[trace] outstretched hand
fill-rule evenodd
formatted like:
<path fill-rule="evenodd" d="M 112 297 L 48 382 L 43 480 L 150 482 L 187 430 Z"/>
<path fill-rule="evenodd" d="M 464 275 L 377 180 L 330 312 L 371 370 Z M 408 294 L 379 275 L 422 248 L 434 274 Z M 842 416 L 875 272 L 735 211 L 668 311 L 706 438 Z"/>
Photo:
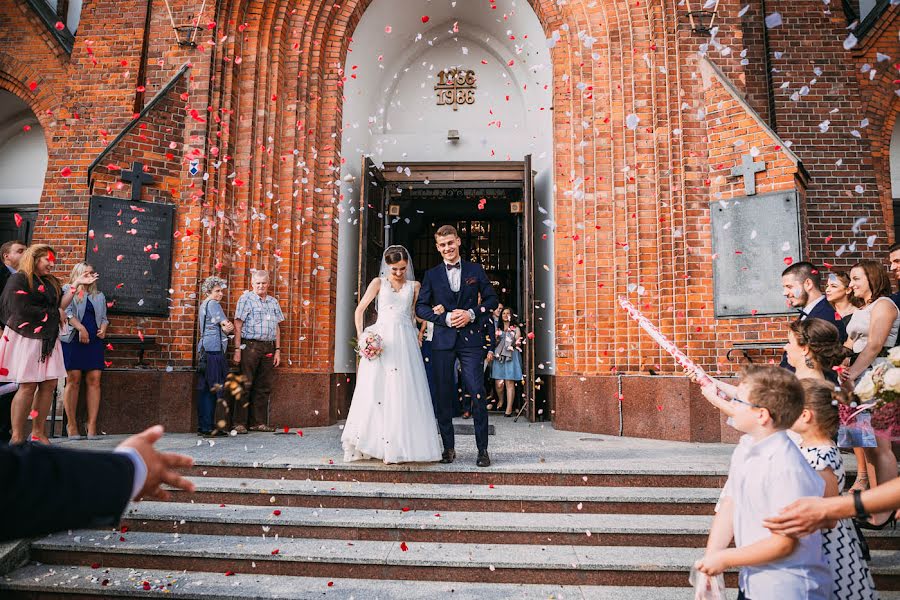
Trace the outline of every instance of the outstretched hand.
<path fill-rule="evenodd" d="M 127 447 L 134 448 L 139 453 L 147 468 L 147 476 L 143 487 L 138 494 L 138 498 L 145 497 L 166 500 L 172 495 L 161 487 L 163 483 L 188 492 L 193 492 L 195 488 L 193 483 L 178 473 L 177 469 L 190 468 L 193 464 L 193 458 L 184 455 L 172 453 L 161 453 L 153 445 L 162 437 L 164 430 L 161 425 L 155 425 L 138 434 L 131 436 L 121 443 L 119 447 Z"/>
<path fill-rule="evenodd" d="M 796 538 L 808 535 L 824 528 L 834 527 L 834 519 L 829 517 L 827 509 L 827 502 L 825 498 L 817 497 L 805 497 L 797 500 L 783 509 L 779 514 L 763 521 L 763 526 L 767 528 L 773 533 Z"/>

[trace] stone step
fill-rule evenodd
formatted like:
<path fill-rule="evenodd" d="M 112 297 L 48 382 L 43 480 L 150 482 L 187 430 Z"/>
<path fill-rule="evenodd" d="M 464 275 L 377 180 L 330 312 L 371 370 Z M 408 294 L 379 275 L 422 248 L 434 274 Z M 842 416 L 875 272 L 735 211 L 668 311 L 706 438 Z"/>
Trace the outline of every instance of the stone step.
<path fill-rule="evenodd" d="M 301 538 L 485 544 L 501 539 L 506 544 L 543 545 L 668 546 L 701 547 L 705 545 L 712 517 L 695 515 L 644 515 L 584 513 L 574 514 L 545 513 L 537 517 L 531 513 L 493 512 L 448 512 L 436 513 L 432 511 L 294 507 L 279 508 L 276 516 L 273 507 L 163 502 L 143 502 L 130 506 L 121 525 L 131 531 L 216 535 L 244 535 L 255 533 Z M 867 537 L 871 549 L 900 549 L 900 532 L 892 531 L 872 532 Z"/>
<path fill-rule="evenodd" d="M 480 582 L 539 584 L 550 581 L 560 585 L 613 585 L 679 587 L 685 585 L 690 568 L 702 552 L 700 548 L 608 546 L 574 546 L 367 541 L 306 539 L 132 532 L 122 533 L 89 530 L 55 535 L 35 541 L 32 546 L 32 560 L 52 564 L 149 569 L 244 573 L 335 578 Z M 900 551 L 873 550 L 870 566 L 879 589 L 900 591 Z M 729 586 L 736 585 L 736 571 L 725 575 Z"/>
<path fill-rule="evenodd" d="M 483 485 L 576 486 L 680 487 L 691 488 L 721 488 L 727 478 L 727 470 L 677 469 L 648 468 L 644 471 L 637 469 L 596 469 L 589 472 L 582 470 L 543 469 L 533 466 L 523 470 L 520 466 L 477 468 L 474 463 L 476 457 L 474 451 L 470 455 L 458 456 L 457 461 L 449 466 L 436 463 L 388 465 L 375 461 L 362 461 L 354 463 L 294 464 L 282 461 L 278 462 L 217 461 L 213 462 L 197 460 L 195 466 L 187 471 L 188 475 L 239 478 L 255 478 L 350 482 L 419 483 L 445 483 Z"/>
<path fill-rule="evenodd" d="M 252 506 L 155 502 L 144 502 L 131 506 L 121 524 L 129 531 L 217 535 L 244 535 L 256 533 L 298 538 L 432 542 L 447 542 L 481 544 L 502 540 L 506 544 L 672 546 L 703 547 L 712 520 L 709 516 L 678 515 L 576 514 L 544 514 L 489 512 L 437 512 L 432 511 L 294 507 L 279 508 L 277 517 L 270 506 Z"/>
<path fill-rule="evenodd" d="M 524 512 L 578 513 L 712 514 L 720 490 L 710 488 L 522 486 L 512 485 L 432 484 L 425 483 L 400 485 L 378 482 L 351 482 L 193 477 L 197 490 L 191 495 L 174 490 L 172 499 L 179 502 L 294 507 L 303 506 L 341 508 L 401 509 L 406 508 L 428 511 Z"/>
<path fill-rule="evenodd" d="M 238 573 L 228 577 L 222 572 L 192 572 L 120 568 L 98 568 L 31 564 L 0 580 L 1 597 L 10 599 L 52 597 L 64 594 L 87 596 L 118 596 L 147 595 L 145 588 L 177 598 L 204 600 L 264 599 L 269 600 L 310 600 L 323 598 L 370 600 L 429 600 L 452 597 L 456 600 L 542 599 L 573 600 L 621 600 L 625 598 L 638 598 L 642 600 L 693 600 L 693 591 L 686 587 L 574 586 L 420 581 L 411 587 L 408 582 L 365 579 L 283 576 Z M 900 594 L 881 594 L 882 600 L 900 600 Z"/>

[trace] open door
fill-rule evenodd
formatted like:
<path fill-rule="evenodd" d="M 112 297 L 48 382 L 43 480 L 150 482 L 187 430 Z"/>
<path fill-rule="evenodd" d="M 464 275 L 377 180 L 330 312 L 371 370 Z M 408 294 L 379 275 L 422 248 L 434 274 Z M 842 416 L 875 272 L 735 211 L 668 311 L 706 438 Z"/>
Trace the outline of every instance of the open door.
<path fill-rule="evenodd" d="M 528 334 L 535 332 L 535 298 L 534 241 L 535 231 L 534 174 L 532 170 L 532 156 L 527 154 L 524 158 L 523 189 L 523 262 L 522 266 L 523 292 L 523 307 L 522 316 L 525 320 L 522 333 L 525 337 L 523 351 L 524 356 L 523 373 L 525 379 L 524 384 L 524 399 L 529 421 L 533 423 L 536 419 L 536 372 L 534 339 L 529 339 Z"/>
<path fill-rule="evenodd" d="M 360 228 L 359 251 L 358 300 L 362 298 L 370 281 L 379 275 L 381 261 L 385 247 L 385 203 L 386 185 L 382 174 L 370 158 L 363 157 L 361 172 L 360 203 L 359 224 Z M 373 302 L 367 311 L 364 320 L 364 327 L 373 324 L 377 317 L 376 302 Z"/>

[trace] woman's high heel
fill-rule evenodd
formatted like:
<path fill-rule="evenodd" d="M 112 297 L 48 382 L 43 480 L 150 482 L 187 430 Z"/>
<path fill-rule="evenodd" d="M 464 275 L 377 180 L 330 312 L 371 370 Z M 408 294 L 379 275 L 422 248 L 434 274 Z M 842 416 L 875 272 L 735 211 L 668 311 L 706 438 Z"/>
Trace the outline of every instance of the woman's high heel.
<path fill-rule="evenodd" d="M 883 530 L 890 526 L 891 529 L 896 530 L 897 521 L 896 512 L 895 510 L 882 524 L 874 524 L 866 520 L 854 519 L 859 528 L 867 530 L 873 530 L 878 531 Z"/>

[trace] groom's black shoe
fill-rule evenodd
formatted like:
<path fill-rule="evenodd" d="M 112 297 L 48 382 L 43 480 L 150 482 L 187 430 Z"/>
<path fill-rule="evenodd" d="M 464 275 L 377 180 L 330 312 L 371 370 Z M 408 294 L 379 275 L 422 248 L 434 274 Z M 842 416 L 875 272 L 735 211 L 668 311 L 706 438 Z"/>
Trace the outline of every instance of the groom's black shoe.
<path fill-rule="evenodd" d="M 440 462 L 445 464 L 452 463 L 455 459 L 456 456 L 455 449 L 451 448 L 450 449 L 444 450 Z"/>
<path fill-rule="evenodd" d="M 489 456 L 487 450 L 482 450 L 478 452 L 478 456 L 475 464 L 479 467 L 487 467 L 491 465 L 491 461 Z"/>

